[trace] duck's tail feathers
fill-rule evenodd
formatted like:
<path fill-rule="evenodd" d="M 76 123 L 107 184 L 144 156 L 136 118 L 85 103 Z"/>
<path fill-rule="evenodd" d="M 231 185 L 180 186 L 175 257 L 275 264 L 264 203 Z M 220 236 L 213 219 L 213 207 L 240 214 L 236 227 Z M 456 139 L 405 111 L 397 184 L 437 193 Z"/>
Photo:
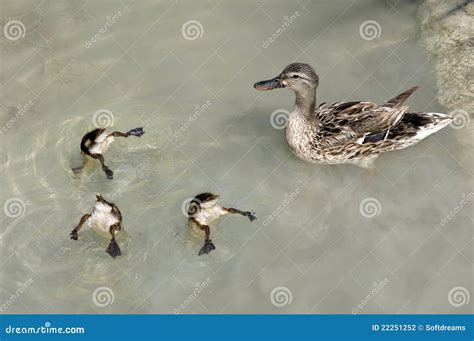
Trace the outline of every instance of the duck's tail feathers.
<path fill-rule="evenodd" d="M 408 98 L 413 92 L 419 88 L 419 86 L 414 86 L 393 98 L 383 103 L 382 106 L 394 108 L 401 106 Z"/>
<path fill-rule="evenodd" d="M 452 122 L 453 117 L 449 115 L 441 113 L 410 113 L 407 118 L 406 114 L 404 118 L 408 120 L 414 125 L 418 128 L 416 134 L 416 139 L 420 140 L 425 138 L 430 135 L 440 130 Z"/>

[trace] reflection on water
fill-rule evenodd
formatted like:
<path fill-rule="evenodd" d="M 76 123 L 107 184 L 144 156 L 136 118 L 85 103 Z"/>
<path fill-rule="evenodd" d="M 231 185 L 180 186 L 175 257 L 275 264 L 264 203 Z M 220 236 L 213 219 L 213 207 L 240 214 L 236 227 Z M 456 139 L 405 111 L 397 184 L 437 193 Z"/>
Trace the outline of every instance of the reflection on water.
<path fill-rule="evenodd" d="M 465 167 L 473 156 L 457 138 L 461 131 L 448 128 L 410 149 L 387 154 L 377 159 L 377 173 L 371 177 L 354 166 L 319 166 L 299 161 L 289 150 L 282 130 L 271 127 L 271 112 L 291 109 L 294 95 L 284 90 L 261 94 L 252 89 L 253 82 L 274 75 L 294 59 L 313 65 L 320 76 L 319 101 L 357 100 L 366 99 L 381 102 L 418 83 L 421 87 L 408 102 L 414 111 L 446 111 L 435 101 L 436 91 L 431 65 L 418 42 L 417 6 L 410 1 L 335 1 L 327 2 L 171 2 L 54 2 L 33 3 L 18 1 L 3 4 L 2 25 L 13 19 L 23 22 L 25 34 L 1 36 L 2 60 L 1 145 L 2 201 L 4 205 L 0 235 L 0 308 L 8 313 L 52 312 L 173 313 L 195 289 L 197 283 L 212 280 L 182 311 L 186 313 L 244 312 L 301 313 L 350 313 L 372 289 L 372 285 L 388 279 L 384 287 L 362 312 L 468 312 L 468 306 L 454 307 L 445 300 L 450 289 L 459 285 L 472 290 L 472 236 L 469 199 L 447 224 L 440 224 L 469 193 L 470 170 Z M 237 217 L 225 216 L 211 231 L 217 249 L 207 256 L 197 257 L 203 238 L 189 234 L 181 208 L 183 201 L 205 190 L 220 193 L 222 204 L 255 211 L 259 219 L 251 224 Z M 116 139 L 104 157 L 116 176 L 109 182 L 97 166 L 78 178 L 70 170 L 83 162 L 78 143 L 84 134 L 94 128 L 93 115 L 101 109 L 113 113 L 114 129 L 121 131 L 142 126 L 147 133 L 140 138 Z M 123 256 L 114 260 L 104 252 L 108 241 L 85 226 L 77 243 L 67 236 L 83 214 L 91 211 L 96 192 L 114 200 L 122 212 L 124 232 L 118 237 Z M 376 198 L 379 213 L 368 217 L 358 210 L 365 198 Z M 273 304 L 272 292 L 281 286 L 292 298 L 283 304 Z M 99 305 L 94 293 L 103 286 L 111 300 Z M 375 20 L 375 33 L 360 34 L 361 24 Z M 8 298 L 28 281 L 28 286 L 12 303 Z M 281 205 L 292 193 L 297 193 L 288 204 Z"/>

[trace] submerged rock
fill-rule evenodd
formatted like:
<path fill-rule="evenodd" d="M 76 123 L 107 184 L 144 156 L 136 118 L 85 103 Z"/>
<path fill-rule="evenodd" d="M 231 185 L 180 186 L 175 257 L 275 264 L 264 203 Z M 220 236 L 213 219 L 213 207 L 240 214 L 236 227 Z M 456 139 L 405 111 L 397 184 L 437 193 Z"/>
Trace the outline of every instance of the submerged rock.
<path fill-rule="evenodd" d="M 433 61 L 438 92 L 437 96 L 439 103 L 449 109 L 455 118 L 453 128 L 460 130 L 459 138 L 462 144 L 469 148 L 463 150 L 472 150 L 474 143 L 472 138 L 474 131 L 474 125 L 470 124 L 474 115 L 474 2 L 463 0 L 448 0 L 444 1 L 434 0 L 425 0 L 418 10 L 418 16 L 420 23 L 422 44 L 425 46 Z M 470 166 L 472 159 L 471 154 L 463 158 L 466 167 Z"/>
<path fill-rule="evenodd" d="M 438 90 L 438 99 L 441 104 L 451 109 L 462 109 L 467 111 L 472 115 L 474 108 L 474 85 L 472 81 L 474 74 L 474 16 L 468 13 L 473 11 L 473 3 L 462 0 L 452 0 L 444 1 L 426 0 L 419 10 L 422 42 L 433 58 Z"/>

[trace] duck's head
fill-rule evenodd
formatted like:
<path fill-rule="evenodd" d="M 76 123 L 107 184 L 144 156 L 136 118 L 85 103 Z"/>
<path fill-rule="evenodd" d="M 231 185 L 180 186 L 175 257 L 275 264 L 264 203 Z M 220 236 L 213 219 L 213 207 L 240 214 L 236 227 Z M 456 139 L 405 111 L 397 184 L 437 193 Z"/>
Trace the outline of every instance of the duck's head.
<path fill-rule="evenodd" d="M 319 78 L 312 67 L 310 65 L 302 63 L 291 63 L 281 73 L 281 74 L 272 79 L 258 82 L 254 84 L 254 88 L 260 91 L 272 90 L 278 88 L 288 88 L 299 94 L 306 93 L 310 91 L 314 91 L 317 87 L 319 83 Z"/>

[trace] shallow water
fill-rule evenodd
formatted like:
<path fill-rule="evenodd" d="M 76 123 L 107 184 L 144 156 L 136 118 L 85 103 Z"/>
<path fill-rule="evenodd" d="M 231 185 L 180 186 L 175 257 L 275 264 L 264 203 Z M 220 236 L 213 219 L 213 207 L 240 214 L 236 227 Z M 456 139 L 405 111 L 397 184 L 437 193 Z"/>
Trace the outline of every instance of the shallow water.
<path fill-rule="evenodd" d="M 436 103 L 436 86 L 429 60 L 419 42 L 416 3 L 409 1 L 280 1 L 254 2 L 179 1 L 124 1 L 76 1 L 53 2 L 2 1 L 2 25 L 13 19 L 20 20 L 26 28 L 25 37 L 11 41 L 2 34 L 0 167 L 2 172 L 0 250 L 0 307 L 4 313 L 358 313 L 472 312 L 472 304 L 449 304 L 453 288 L 462 287 L 461 295 L 472 293 L 472 170 L 461 165 L 472 164 L 472 154 L 457 140 L 462 131 L 448 127 L 410 149 L 385 154 L 377 160 L 375 176 L 353 166 L 321 166 L 299 161 L 288 149 L 283 130 L 273 128 L 269 118 L 276 109 L 290 110 L 294 99 L 290 91 L 255 92 L 253 82 L 277 75 L 287 64 L 295 60 L 312 64 L 320 76 L 319 101 L 357 100 L 366 99 L 381 102 L 418 83 L 421 87 L 408 102 L 414 111 L 447 111 Z M 217 223 L 211 235 L 217 249 L 207 256 L 196 256 L 203 240 L 189 233 L 182 210 L 183 202 L 203 190 L 219 193 L 222 205 L 254 210 L 259 219 L 252 223 L 242 217 L 226 216 Z M 143 125 L 146 134 L 140 138 L 116 139 L 104 158 L 115 173 L 114 181 L 108 181 L 100 170 L 94 169 L 78 178 L 70 171 L 81 164 L 79 141 L 86 132 L 94 128 L 93 117 L 100 110 L 101 119 L 113 119 L 113 129 L 123 131 Z M 69 232 L 93 205 L 96 192 L 113 199 L 123 213 L 125 230 L 118 239 L 124 255 L 114 260 L 104 252 L 108 241 L 84 226 L 78 243 L 69 239 Z M 362 40 L 358 27 L 368 19 L 380 24 L 379 38 Z M 197 37 L 191 30 L 187 39 L 181 34 L 184 22 L 198 20 Z M 374 215 L 359 208 L 367 197 L 376 205 Z M 272 43 L 267 41 L 286 21 L 288 25 Z"/>

